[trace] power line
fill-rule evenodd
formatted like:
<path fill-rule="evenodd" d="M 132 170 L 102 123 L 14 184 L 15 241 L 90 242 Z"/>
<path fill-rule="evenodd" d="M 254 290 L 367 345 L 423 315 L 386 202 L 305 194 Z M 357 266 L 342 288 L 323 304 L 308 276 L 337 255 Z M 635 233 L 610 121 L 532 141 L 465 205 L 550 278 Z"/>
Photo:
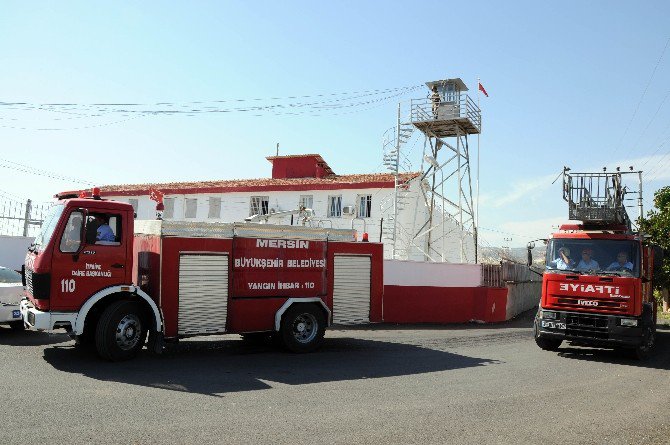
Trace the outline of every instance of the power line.
<path fill-rule="evenodd" d="M 622 136 L 619 141 L 614 151 L 611 155 L 612 157 L 617 153 L 621 146 L 623 140 L 627 134 L 634 119 L 646 94 L 651 83 L 654 77 L 658 67 L 670 43 L 670 37 L 669 37 L 653 70 L 651 75 L 637 104 L 632 116 L 627 125 Z"/>
<path fill-rule="evenodd" d="M 656 110 L 656 111 L 646 126 L 641 133 L 636 142 L 633 146 L 630 151 L 634 151 L 637 147 L 642 138 L 651 125 L 654 121 L 662 107 L 670 95 L 670 90 L 668 90 L 668 91 L 664 97 Z"/>
<path fill-rule="evenodd" d="M 20 101 L 10 102 L 0 102 L 0 106 L 17 106 L 40 107 L 75 107 L 79 106 L 88 107 L 111 106 L 113 107 L 122 106 L 174 106 L 199 105 L 211 103 L 255 102 L 262 101 L 273 101 L 303 99 L 307 99 L 342 96 L 349 95 L 363 95 L 358 97 L 369 95 L 380 94 L 406 89 L 415 89 L 423 85 L 411 85 L 409 86 L 397 87 L 382 89 L 376 89 L 348 92 L 340 92 L 310 95 L 297 95 L 280 97 L 252 98 L 241 98 L 220 100 L 202 101 L 168 102 L 164 101 L 160 102 L 150 103 L 118 102 L 82 104 L 74 103 L 42 103 L 40 104 Z"/>
<path fill-rule="evenodd" d="M 93 183 L 88 181 L 55 173 L 39 169 L 23 164 L 4 159 L 0 159 L 0 167 L 15 171 L 18 171 L 30 174 L 47 177 L 54 179 L 88 185 L 94 185 Z"/>
<path fill-rule="evenodd" d="M 90 114 L 74 113 L 77 117 L 70 119 L 76 119 L 88 117 L 99 117 L 112 114 L 120 114 L 128 119 L 107 123 L 68 128 L 53 127 L 49 128 L 40 128 L 36 130 L 49 131 L 84 129 L 116 124 L 122 122 L 142 116 L 157 115 L 180 115 L 193 116 L 199 114 L 230 113 L 253 113 L 258 116 L 267 113 L 278 115 L 309 115 L 313 116 L 347 114 L 352 112 L 331 113 L 338 110 L 360 108 L 356 111 L 365 111 L 360 107 L 374 108 L 384 102 L 420 88 L 421 84 L 412 86 L 394 88 L 383 90 L 374 90 L 358 93 L 335 93 L 326 95 L 302 96 L 292 96 L 287 99 L 300 98 L 319 98 L 349 94 L 354 94 L 347 97 L 338 97 L 322 100 L 302 102 L 298 101 L 260 105 L 251 104 L 240 107 L 223 108 L 219 106 L 205 106 L 193 107 L 194 104 L 201 105 L 231 102 L 242 102 L 257 101 L 263 99 L 238 99 L 225 101 L 195 102 L 176 103 L 172 102 L 158 102 L 153 109 L 145 104 L 33 104 L 22 102 L 0 102 L 0 108 L 4 105 L 6 109 L 12 110 L 65 112 L 84 111 Z M 0 125 L 0 127 L 27 130 L 32 129 L 24 126 Z M 382 97 L 373 97 L 381 94 L 387 94 Z M 94 108 L 99 106 L 112 108 Z M 144 107 L 137 110 L 133 107 Z M 271 100 L 280 99 L 285 98 L 272 98 Z"/>

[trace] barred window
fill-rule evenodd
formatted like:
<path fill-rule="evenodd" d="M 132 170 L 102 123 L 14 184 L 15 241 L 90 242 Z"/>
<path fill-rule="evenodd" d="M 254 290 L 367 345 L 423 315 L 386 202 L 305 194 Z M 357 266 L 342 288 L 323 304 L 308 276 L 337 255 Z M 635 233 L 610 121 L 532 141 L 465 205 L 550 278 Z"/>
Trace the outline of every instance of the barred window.
<path fill-rule="evenodd" d="M 209 200 L 209 209 L 208 218 L 220 218 L 221 210 L 221 198 L 219 197 L 210 197 Z"/>
<path fill-rule="evenodd" d="M 185 201 L 185 218 L 196 218 L 197 212 L 197 198 L 186 198 Z"/>
<path fill-rule="evenodd" d="M 163 200 L 164 208 L 163 215 L 163 219 L 170 219 L 174 218 L 174 198 L 164 198 Z"/>
<path fill-rule="evenodd" d="M 328 196 L 328 217 L 341 217 L 342 213 L 342 195 L 336 196 Z"/>
<path fill-rule="evenodd" d="M 307 209 L 313 209 L 313 195 L 300 195 L 299 203 L 299 207 L 303 207 Z"/>
<path fill-rule="evenodd" d="M 372 195 L 359 195 L 358 200 L 358 217 L 367 218 L 371 217 L 372 199 Z"/>
<path fill-rule="evenodd" d="M 259 215 L 257 214 L 263 215 L 267 215 L 269 212 L 269 196 L 252 196 L 250 199 L 250 216 Z"/>

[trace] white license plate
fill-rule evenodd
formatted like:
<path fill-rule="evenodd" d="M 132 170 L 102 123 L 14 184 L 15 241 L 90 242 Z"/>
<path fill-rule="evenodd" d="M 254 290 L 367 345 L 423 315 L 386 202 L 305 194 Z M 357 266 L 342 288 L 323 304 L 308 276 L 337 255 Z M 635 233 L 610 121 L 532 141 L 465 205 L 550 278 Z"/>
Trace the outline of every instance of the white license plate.
<path fill-rule="evenodd" d="M 557 322 L 549 321 L 542 320 L 541 325 L 544 328 L 558 329 L 565 330 L 566 328 L 566 324 L 561 322 Z"/>

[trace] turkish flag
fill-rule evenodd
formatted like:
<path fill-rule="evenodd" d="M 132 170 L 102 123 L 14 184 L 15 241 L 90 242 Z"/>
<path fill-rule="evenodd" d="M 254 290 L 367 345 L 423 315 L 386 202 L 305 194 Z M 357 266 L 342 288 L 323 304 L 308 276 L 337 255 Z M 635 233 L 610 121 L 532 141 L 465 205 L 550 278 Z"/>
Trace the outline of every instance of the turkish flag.
<path fill-rule="evenodd" d="M 478 86 L 479 90 L 487 97 L 489 97 L 489 96 L 485 89 L 481 83 L 479 83 Z"/>
<path fill-rule="evenodd" d="M 164 194 L 160 191 L 156 189 L 152 188 L 150 190 L 150 199 L 155 201 L 158 203 L 162 203 Z"/>

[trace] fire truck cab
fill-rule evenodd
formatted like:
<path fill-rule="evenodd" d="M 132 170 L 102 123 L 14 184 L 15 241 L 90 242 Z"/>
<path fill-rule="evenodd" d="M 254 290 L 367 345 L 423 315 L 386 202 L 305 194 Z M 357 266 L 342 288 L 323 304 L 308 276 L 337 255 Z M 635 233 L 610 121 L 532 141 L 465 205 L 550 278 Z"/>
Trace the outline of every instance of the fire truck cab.
<path fill-rule="evenodd" d="M 355 231 L 239 223 L 232 224 L 174 221 L 135 221 L 131 204 L 101 199 L 94 190 L 92 198 L 63 197 L 52 208 L 26 257 L 23 274 L 27 297 L 19 305 L 25 325 L 39 330 L 66 329 L 80 347 L 95 349 L 101 357 L 112 361 L 132 358 L 144 345 L 148 335 L 148 349 L 159 353 L 164 341 L 196 335 L 237 333 L 247 337 L 271 334 L 292 352 L 309 352 L 319 346 L 327 326 L 334 322 L 345 324 L 381 321 L 382 269 L 382 245 L 377 243 L 355 242 Z"/>

